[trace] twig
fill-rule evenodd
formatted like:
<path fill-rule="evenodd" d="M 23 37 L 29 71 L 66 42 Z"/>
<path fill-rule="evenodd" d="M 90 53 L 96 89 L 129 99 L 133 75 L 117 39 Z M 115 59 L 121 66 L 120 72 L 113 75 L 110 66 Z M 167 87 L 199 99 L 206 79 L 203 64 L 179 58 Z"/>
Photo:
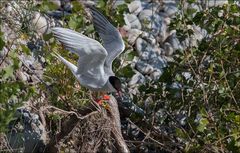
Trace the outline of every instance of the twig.
<path fill-rule="evenodd" d="M 224 75 L 225 80 L 228 87 L 230 91 L 231 96 L 236 105 L 237 108 L 239 109 L 238 105 L 237 100 L 236 100 L 234 95 L 228 82 L 228 80 L 226 76 L 227 75 Z M 221 65 L 222 69 L 224 72 L 225 73 L 225 70 L 223 65 L 223 61 L 221 59 Z"/>
<path fill-rule="evenodd" d="M 78 119 L 82 120 L 87 118 L 92 115 L 99 113 L 98 111 L 94 111 L 84 116 L 79 116 L 76 112 L 72 111 L 66 111 L 61 109 L 54 106 L 48 106 L 43 108 L 39 110 L 43 111 L 42 112 L 48 109 L 54 109 L 65 114 L 69 114 L 67 115 L 71 114 L 75 115 Z"/>
<path fill-rule="evenodd" d="M 17 39 L 19 38 L 15 38 L 11 43 L 10 46 L 5 45 L 7 49 L 8 49 L 6 54 L 5 55 L 2 59 L 0 63 L 0 67 L 1 66 L 3 62 L 4 62 L 8 55 L 11 49 L 11 48 L 16 40 Z"/>
<path fill-rule="evenodd" d="M 139 127 L 129 119 L 126 120 L 129 122 L 135 126 L 137 126 L 135 127 L 145 135 L 147 136 L 149 134 L 146 133 Z M 149 136 L 148 138 L 159 145 L 163 147 L 166 146 L 164 144 L 160 142 Z"/>

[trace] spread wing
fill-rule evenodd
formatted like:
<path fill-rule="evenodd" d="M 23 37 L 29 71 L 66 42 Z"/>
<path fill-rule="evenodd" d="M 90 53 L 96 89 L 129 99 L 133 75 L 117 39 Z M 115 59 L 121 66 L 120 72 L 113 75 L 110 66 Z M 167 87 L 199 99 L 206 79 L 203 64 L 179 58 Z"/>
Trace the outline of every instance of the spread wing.
<path fill-rule="evenodd" d="M 93 19 L 93 23 L 96 30 L 100 36 L 103 41 L 103 45 L 107 51 L 108 53 L 108 55 L 105 62 L 105 65 L 107 69 L 106 71 L 110 71 L 112 74 L 112 63 L 115 58 L 125 49 L 125 46 L 121 36 L 118 30 L 101 14 L 96 8 L 92 6 L 88 6 L 91 10 Z"/>
<path fill-rule="evenodd" d="M 69 29 L 58 27 L 52 28 L 52 30 L 55 37 L 70 51 L 77 54 L 79 57 L 77 68 L 77 70 L 74 75 L 79 77 L 81 79 L 80 82 L 82 85 L 89 86 L 93 88 L 98 88 L 104 85 L 106 82 L 108 78 L 105 77 L 104 66 L 105 60 L 108 54 L 104 47 L 97 41 L 88 37 L 85 36 L 75 31 Z"/>

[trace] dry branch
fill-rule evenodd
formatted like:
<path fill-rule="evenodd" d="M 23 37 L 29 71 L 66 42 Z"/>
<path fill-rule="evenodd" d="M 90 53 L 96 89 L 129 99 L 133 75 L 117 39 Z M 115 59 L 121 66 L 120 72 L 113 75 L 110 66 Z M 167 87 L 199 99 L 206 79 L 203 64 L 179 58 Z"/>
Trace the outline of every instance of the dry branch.
<path fill-rule="evenodd" d="M 120 152 L 124 153 L 128 153 L 130 152 L 124 139 L 121 132 L 121 127 L 119 111 L 118 106 L 116 99 L 112 96 L 111 97 L 109 101 L 110 112 L 110 116 L 112 123 L 112 134 L 116 141 L 117 147 Z"/>
<path fill-rule="evenodd" d="M 57 109 L 56 108 L 57 112 L 69 115 L 68 119 L 64 121 L 61 125 L 61 132 L 57 133 L 55 137 L 50 138 L 50 142 L 46 145 L 46 149 L 45 152 L 57 152 L 60 150 L 57 146 L 61 140 L 62 141 L 65 137 L 70 136 L 75 127 L 80 126 L 81 128 L 82 124 L 85 124 L 87 128 L 83 129 L 85 134 L 89 134 L 88 135 L 84 137 L 91 137 L 94 143 L 89 144 L 87 141 L 83 142 L 79 141 L 79 146 L 81 151 L 85 150 L 86 151 L 92 148 L 92 152 L 96 152 L 100 150 L 101 150 L 103 144 L 104 139 L 108 139 L 106 133 L 108 133 L 112 135 L 115 140 L 116 146 L 117 151 L 120 152 L 125 153 L 129 153 L 129 150 L 121 132 L 121 126 L 118 105 L 116 100 L 112 95 L 109 101 L 109 108 L 108 113 L 103 107 L 100 112 L 93 109 L 88 109 L 88 111 L 83 111 L 81 115 L 86 115 L 80 117 L 76 115 L 77 113 L 68 112 L 63 110 Z M 97 126 L 98 130 L 92 131 L 91 130 L 91 129 L 95 129 L 91 126 Z M 54 109 L 54 107 L 50 107 L 46 109 Z M 94 125 L 90 122 L 94 122 L 95 125 Z M 109 149 L 112 146 L 108 146 Z M 82 121 L 81 123 L 79 122 Z M 97 134 L 98 136 L 95 135 Z M 98 139 L 96 140 L 93 139 Z"/>

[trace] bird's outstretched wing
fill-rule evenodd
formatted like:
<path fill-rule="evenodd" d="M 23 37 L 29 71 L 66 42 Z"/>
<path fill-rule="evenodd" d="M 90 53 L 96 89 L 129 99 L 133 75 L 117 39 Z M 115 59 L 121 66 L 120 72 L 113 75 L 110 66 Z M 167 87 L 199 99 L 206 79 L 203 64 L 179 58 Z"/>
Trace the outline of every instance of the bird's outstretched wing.
<path fill-rule="evenodd" d="M 98 33 L 103 41 L 103 45 L 107 51 L 108 53 L 108 55 L 105 62 L 105 66 L 106 66 L 109 72 L 110 70 L 113 74 L 112 69 L 112 63 L 113 61 L 125 48 L 124 42 L 119 32 L 103 15 L 93 6 L 88 6 L 92 12 L 93 22 L 95 28 Z"/>
<path fill-rule="evenodd" d="M 80 83 L 83 84 L 92 84 L 92 87 L 103 86 L 108 78 L 103 78 L 105 77 L 104 66 L 105 60 L 108 54 L 104 47 L 97 41 L 93 39 L 87 37 L 75 31 L 69 29 L 58 27 L 52 28 L 52 30 L 55 37 L 70 51 L 77 54 L 79 57 L 77 69 L 75 76 L 80 76 L 86 79 L 82 79 Z"/>

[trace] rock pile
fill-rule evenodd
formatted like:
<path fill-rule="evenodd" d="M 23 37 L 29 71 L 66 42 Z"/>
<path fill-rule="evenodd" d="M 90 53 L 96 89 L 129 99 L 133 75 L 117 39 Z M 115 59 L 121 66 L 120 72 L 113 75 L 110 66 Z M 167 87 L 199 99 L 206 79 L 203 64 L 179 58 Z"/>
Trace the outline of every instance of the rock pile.
<path fill-rule="evenodd" d="M 131 79 L 128 83 L 131 91 L 136 94 L 137 91 L 135 90 L 138 84 L 143 84 L 145 81 L 150 80 L 157 81 L 160 77 L 163 72 L 163 68 L 167 67 L 167 61 L 171 59 L 171 55 L 177 50 L 182 48 L 180 43 L 176 36 L 176 31 L 168 31 L 168 25 L 170 24 L 170 20 L 178 10 L 175 2 L 169 1 L 161 3 L 157 2 L 138 1 L 137 0 L 128 4 L 129 13 L 124 14 L 124 19 L 126 24 L 124 27 L 126 31 L 128 31 L 127 37 L 128 35 L 127 41 L 131 44 L 135 46 L 135 49 L 138 55 L 134 61 L 134 68 L 138 71 Z"/>

